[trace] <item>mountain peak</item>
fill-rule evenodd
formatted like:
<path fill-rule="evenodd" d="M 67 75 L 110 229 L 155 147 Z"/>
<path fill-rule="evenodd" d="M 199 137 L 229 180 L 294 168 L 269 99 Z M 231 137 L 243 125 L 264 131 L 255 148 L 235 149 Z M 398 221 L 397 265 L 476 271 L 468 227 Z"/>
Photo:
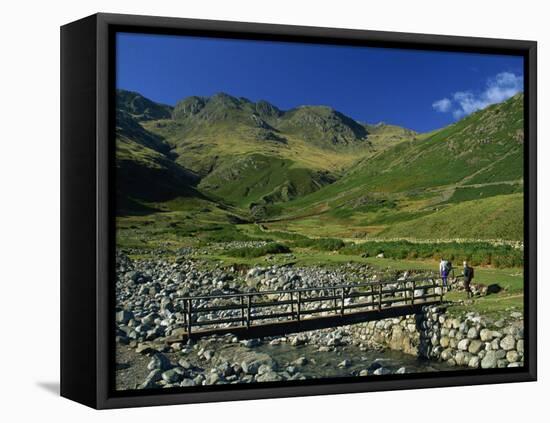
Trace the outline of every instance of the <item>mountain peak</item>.
<path fill-rule="evenodd" d="M 118 110 L 122 110 L 130 115 L 134 118 L 139 121 L 166 119 L 170 119 L 172 110 L 171 106 L 157 103 L 143 96 L 139 93 L 122 89 L 116 89 L 116 107 Z"/>

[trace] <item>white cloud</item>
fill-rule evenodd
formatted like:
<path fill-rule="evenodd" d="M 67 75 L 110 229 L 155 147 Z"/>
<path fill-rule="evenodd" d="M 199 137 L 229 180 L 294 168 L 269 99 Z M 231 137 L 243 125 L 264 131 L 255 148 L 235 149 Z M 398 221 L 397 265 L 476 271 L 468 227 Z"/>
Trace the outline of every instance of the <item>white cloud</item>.
<path fill-rule="evenodd" d="M 448 98 L 443 98 L 443 99 L 436 101 L 432 104 L 432 106 L 436 111 L 441 112 L 447 112 L 451 109 L 452 103 Z"/>
<path fill-rule="evenodd" d="M 523 76 L 508 72 L 502 72 L 491 78 L 487 82 L 485 90 L 475 93 L 471 91 L 462 91 L 456 92 L 451 96 L 452 100 L 445 98 L 432 103 L 432 107 L 439 112 L 452 112 L 453 116 L 457 119 L 461 118 L 486 107 L 492 104 L 498 103 L 506 100 L 519 92 L 523 91 Z"/>

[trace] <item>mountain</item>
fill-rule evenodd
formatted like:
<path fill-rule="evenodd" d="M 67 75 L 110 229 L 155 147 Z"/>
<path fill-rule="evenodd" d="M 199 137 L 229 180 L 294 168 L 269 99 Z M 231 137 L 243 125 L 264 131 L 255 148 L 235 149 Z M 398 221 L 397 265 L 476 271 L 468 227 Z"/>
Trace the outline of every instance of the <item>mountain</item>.
<path fill-rule="evenodd" d="M 162 137 L 147 130 L 141 125 L 140 121 L 149 120 L 158 115 L 167 116 L 163 111 L 164 107 L 142 97 L 136 93 L 126 92 L 117 90 L 116 128 L 117 208 L 121 214 L 152 210 L 139 202 L 165 201 L 177 197 L 201 197 L 200 193 L 194 189 L 199 179 L 194 173 L 177 164 L 172 160 L 171 147 Z"/>
<path fill-rule="evenodd" d="M 122 110 L 128 113 L 132 117 L 138 121 L 161 119 L 169 118 L 172 113 L 172 107 L 170 106 L 156 103 L 144 97 L 140 93 L 117 89 L 116 92 L 116 106 L 117 110 Z"/>
<path fill-rule="evenodd" d="M 283 202 L 306 195 L 333 182 L 358 158 L 372 153 L 367 132 L 364 126 L 337 111 L 325 106 L 305 106 L 287 111 L 283 111 L 264 100 L 253 102 L 243 97 L 235 97 L 225 93 L 219 93 L 210 97 L 194 96 L 184 98 L 175 105 L 170 117 L 139 122 L 145 130 L 162 138 L 170 147 L 175 163 L 196 173 L 201 179 L 199 189 L 205 194 L 235 206 L 250 208 L 258 205 Z"/>
<path fill-rule="evenodd" d="M 284 111 L 266 101 L 255 101 L 222 93 L 209 97 L 193 96 L 182 99 L 174 107 L 158 104 L 135 93 L 118 90 L 117 95 L 117 163 L 121 204 L 128 204 L 126 212 L 140 207 L 162 209 L 184 206 L 177 198 L 193 199 L 197 212 L 208 209 L 224 222 L 253 220 L 262 222 L 273 229 L 295 231 L 315 236 L 400 238 L 464 237 L 522 239 L 523 163 L 523 95 L 519 94 L 502 103 L 490 106 L 444 128 L 425 134 L 385 123 L 373 124 L 360 123 L 327 106 L 304 106 Z"/>
<path fill-rule="evenodd" d="M 451 227 L 457 238 L 471 236 L 469 228 L 479 227 L 479 216 L 486 214 L 497 227 L 480 237 L 506 232 L 509 239 L 522 239 L 523 231 L 511 217 L 522 215 L 522 204 L 517 195 L 522 198 L 523 182 L 523 94 L 519 94 L 502 103 L 490 106 L 428 136 L 415 135 L 360 160 L 335 182 L 313 193 L 282 205 L 273 206 L 267 212 L 275 222 L 291 218 L 294 223 L 317 215 L 327 223 L 327 227 L 347 227 L 348 236 L 375 235 L 383 237 L 410 237 L 413 232 L 422 237 L 429 235 L 447 237 Z M 452 221 L 464 223 L 457 226 Z M 501 200 L 492 200 L 498 196 Z"/>
<path fill-rule="evenodd" d="M 373 150 L 378 151 L 384 150 L 404 141 L 409 140 L 413 140 L 420 135 L 415 131 L 395 125 L 388 124 L 381 122 L 376 124 L 363 124 L 368 134 L 368 138 L 372 146 Z"/>

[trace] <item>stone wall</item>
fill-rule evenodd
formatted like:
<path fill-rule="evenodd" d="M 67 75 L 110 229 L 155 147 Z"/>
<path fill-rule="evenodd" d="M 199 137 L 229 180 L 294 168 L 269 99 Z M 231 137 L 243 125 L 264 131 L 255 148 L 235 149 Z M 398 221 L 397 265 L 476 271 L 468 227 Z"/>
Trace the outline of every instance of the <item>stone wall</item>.
<path fill-rule="evenodd" d="M 428 306 L 419 314 L 354 325 L 349 328 L 353 343 L 357 345 L 380 346 L 415 355 L 422 358 L 433 359 L 446 362 L 449 366 L 466 366 L 472 368 L 495 368 L 524 366 L 524 342 L 523 317 L 522 313 L 512 312 L 497 320 L 485 317 L 473 312 L 460 316 L 453 315 L 442 306 Z"/>

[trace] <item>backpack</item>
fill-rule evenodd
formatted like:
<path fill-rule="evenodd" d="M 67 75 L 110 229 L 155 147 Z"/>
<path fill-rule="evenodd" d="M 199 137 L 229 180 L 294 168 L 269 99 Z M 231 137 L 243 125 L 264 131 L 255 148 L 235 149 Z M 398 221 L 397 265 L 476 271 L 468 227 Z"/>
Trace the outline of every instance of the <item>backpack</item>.
<path fill-rule="evenodd" d="M 447 261 L 444 263 L 444 267 L 448 274 L 449 273 L 450 273 L 452 269 L 452 263 L 450 261 Z"/>

